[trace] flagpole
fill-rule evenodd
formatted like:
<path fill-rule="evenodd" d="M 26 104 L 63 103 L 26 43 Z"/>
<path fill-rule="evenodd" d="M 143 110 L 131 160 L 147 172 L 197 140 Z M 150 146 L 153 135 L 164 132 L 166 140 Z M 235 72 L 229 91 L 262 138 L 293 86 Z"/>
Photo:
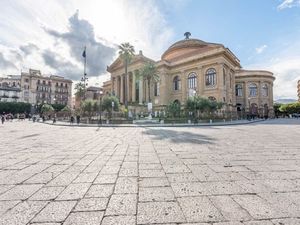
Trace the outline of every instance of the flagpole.
<path fill-rule="evenodd" d="M 84 77 L 83 75 L 84 79 L 84 101 L 86 98 L 86 74 L 87 76 L 86 71 L 86 60 L 87 62 L 86 57 L 86 45 L 84 48 Z"/>

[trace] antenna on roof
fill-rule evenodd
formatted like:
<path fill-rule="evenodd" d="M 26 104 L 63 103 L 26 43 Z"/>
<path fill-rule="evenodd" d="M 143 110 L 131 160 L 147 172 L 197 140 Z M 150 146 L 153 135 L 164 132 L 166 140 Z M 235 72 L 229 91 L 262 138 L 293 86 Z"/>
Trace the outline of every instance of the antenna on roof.
<path fill-rule="evenodd" d="M 190 32 L 186 32 L 184 33 L 185 39 L 190 39 L 188 38 L 192 35 L 191 34 Z"/>

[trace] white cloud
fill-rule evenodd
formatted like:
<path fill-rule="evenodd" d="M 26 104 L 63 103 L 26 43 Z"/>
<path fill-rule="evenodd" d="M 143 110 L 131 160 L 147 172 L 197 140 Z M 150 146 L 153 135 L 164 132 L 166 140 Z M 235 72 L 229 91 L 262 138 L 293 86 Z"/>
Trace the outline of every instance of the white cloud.
<path fill-rule="evenodd" d="M 299 8 L 300 4 L 300 0 L 283 0 L 281 4 L 279 5 L 278 5 L 277 9 L 280 10 L 282 10 L 288 8 L 296 7 L 298 6 Z"/>
<path fill-rule="evenodd" d="M 273 89 L 274 99 L 279 99 L 286 98 L 297 99 L 297 81 L 300 80 L 300 54 L 293 54 L 293 51 L 288 51 L 291 55 L 287 55 L 285 51 L 277 52 L 276 58 L 272 58 L 253 65 L 249 65 L 245 68 L 254 69 L 254 70 L 258 69 L 267 70 L 273 72 L 276 79 L 274 83 Z M 290 48 L 300 49 L 296 44 Z"/>
<path fill-rule="evenodd" d="M 261 54 L 267 47 L 268 46 L 264 44 L 264 45 L 261 46 L 255 49 L 257 54 Z"/>
<path fill-rule="evenodd" d="M 0 41 L 0 50 L 4 55 L 4 59 L 14 63 L 16 70 L 12 66 L 4 68 L 0 68 L 2 73 L 19 73 L 20 69 L 29 68 L 35 68 L 40 70 L 45 73 L 58 73 L 64 71 L 55 68 L 44 61 L 45 51 L 53 53 L 52 59 L 65 59 L 64 65 L 70 67 L 82 67 L 82 62 L 77 61 L 79 58 L 74 57 L 74 52 L 70 52 L 70 48 L 67 43 L 51 36 L 45 32 L 44 28 L 54 30 L 61 34 L 66 34 L 69 30 L 68 19 L 75 13 L 78 8 L 80 19 L 88 21 L 93 27 L 96 41 L 113 45 L 119 44 L 123 42 L 129 42 L 135 46 L 136 51 L 142 50 L 145 55 L 157 60 L 162 53 L 168 46 L 173 36 L 173 31 L 171 27 L 167 22 L 165 18 L 164 11 L 159 6 L 158 2 L 154 0 L 132 1 L 134 0 L 109 0 L 105 1 L 89 0 L 50 0 L 14 0 L 2 5 L 0 17 L 0 28 L 1 32 Z M 89 80 L 98 83 L 102 81 L 105 76 L 107 80 L 107 73 L 95 74 L 95 77 Z M 19 54 L 23 60 L 14 60 Z M 67 77 L 73 77 L 66 74 L 58 74 Z M 100 57 L 99 62 L 104 61 Z M 71 68 L 66 71 L 73 71 Z M 82 42 L 82 47 L 86 44 Z"/>

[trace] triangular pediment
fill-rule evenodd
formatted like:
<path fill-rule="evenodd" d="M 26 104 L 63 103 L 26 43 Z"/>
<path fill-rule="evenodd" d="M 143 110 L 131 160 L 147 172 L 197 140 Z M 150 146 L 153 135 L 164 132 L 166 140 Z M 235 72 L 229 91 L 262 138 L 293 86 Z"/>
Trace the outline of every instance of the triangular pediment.
<path fill-rule="evenodd" d="M 109 72 L 110 72 L 120 68 L 124 67 L 124 65 L 123 61 L 120 56 L 107 68 L 108 73 Z M 151 61 L 154 62 L 152 59 L 148 58 L 141 54 L 137 54 L 139 55 L 134 55 L 132 59 L 129 64 L 129 65 L 140 62 L 144 63 L 147 62 Z"/>

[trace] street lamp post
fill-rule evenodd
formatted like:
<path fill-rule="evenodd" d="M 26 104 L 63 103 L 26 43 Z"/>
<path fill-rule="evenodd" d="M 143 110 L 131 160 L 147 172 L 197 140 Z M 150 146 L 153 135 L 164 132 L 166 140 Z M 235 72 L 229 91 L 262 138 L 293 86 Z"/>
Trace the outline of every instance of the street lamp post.
<path fill-rule="evenodd" d="M 100 99 L 99 106 L 99 115 L 100 117 L 99 124 L 102 125 L 102 120 L 101 116 L 102 112 L 102 97 L 103 91 L 100 91 L 99 94 L 99 101 Z"/>

